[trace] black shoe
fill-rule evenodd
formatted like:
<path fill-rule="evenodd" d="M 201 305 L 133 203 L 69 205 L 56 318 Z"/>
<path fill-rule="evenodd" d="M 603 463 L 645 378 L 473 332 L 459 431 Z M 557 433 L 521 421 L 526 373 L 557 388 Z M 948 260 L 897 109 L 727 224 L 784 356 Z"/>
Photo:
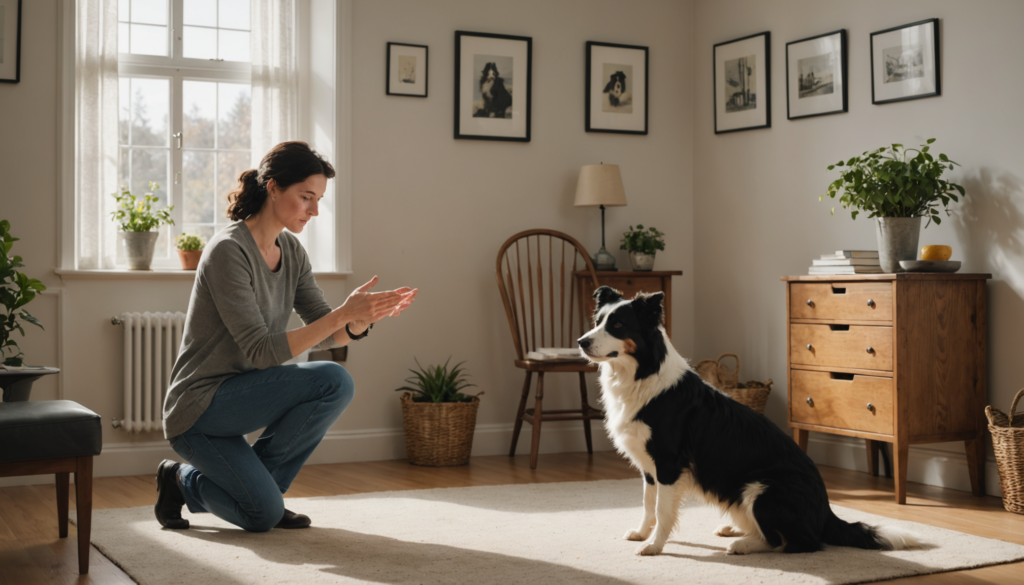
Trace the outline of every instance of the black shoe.
<path fill-rule="evenodd" d="M 305 515 L 295 513 L 289 510 L 285 509 L 283 517 L 274 528 L 293 529 L 307 528 L 311 525 L 311 521 L 309 517 Z"/>
<path fill-rule="evenodd" d="M 158 467 L 156 477 L 157 482 L 158 498 L 154 507 L 156 518 L 163 527 L 173 529 L 189 529 L 189 520 L 181 518 L 181 508 L 186 503 L 178 484 L 177 473 L 180 463 L 169 460 L 163 460 Z"/>

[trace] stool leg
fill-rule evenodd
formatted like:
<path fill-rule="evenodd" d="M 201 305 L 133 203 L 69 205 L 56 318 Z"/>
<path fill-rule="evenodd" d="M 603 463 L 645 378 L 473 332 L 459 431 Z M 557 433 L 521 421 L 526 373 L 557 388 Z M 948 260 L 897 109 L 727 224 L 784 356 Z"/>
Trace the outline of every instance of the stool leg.
<path fill-rule="evenodd" d="M 579 372 L 580 388 L 582 405 L 581 410 L 583 416 L 588 417 L 590 413 L 590 409 L 588 401 L 587 390 L 584 372 Z M 590 418 L 584 418 L 583 422 L 588 454 L 593 454 L 591 426 L 591 422 Z"/>
<path fill-rule="evenodd" d="M 514 457 L 523 422 L 523 418 L 532 378 L 532 372 L 527 371 L 515 422 L 509 456 Z"/>
<path fill-rule="evenodd" d="M 93 456 L 78 457 L 77 471 L 75 472 L 78 550 L 80 574 L 88 574 L 89 566 L 91 530 L 92 502 Z"/>
<path fill-rule="evenodd" d="M 538 372 L 538 383 L 535 398 L 534 420 L 533 425 L 530 465 L 530 469 L 536 469 L 539 451 L 540 434 L 542 419 L 542 410 L 543 390 L 544 372 Z"/>
<path fill-rule="evenodd" d="M 58 512 L 58 526 L 60 538 L 66 538 L 68 534 L 69 484 L 69 472 L 61 472 L 55 474 L 56 478 L 56 500 Z"/>

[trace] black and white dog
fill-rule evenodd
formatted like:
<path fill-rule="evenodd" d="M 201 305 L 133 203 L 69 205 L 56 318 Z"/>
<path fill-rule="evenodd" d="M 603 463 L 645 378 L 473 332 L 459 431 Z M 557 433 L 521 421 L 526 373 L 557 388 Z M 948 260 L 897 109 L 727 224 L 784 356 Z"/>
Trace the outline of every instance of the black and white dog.
<path fill-rule="evenodd" d="M 602 91 L 609 94 L 609 103 L 616 107 L 620 105 L 620 100 L 626 90 L 626 75 L 621 71 L 616 71 L 610 78 L 610 79 Z"/>
<path fill-rule="evenodd" d="M 507 109 L 512 105 L 512 97 L 504 85 L 504 80 L 500 75 L 495 62 L 488 62 L 482 71 L 479 83 L 484 105 L 474 115 L 474 117 L 488 117 L 505 118 Z"/>
<path fill-rule="evenodd" d="M 791 553 L 819 551 L 824 544 L 872 549 L 896 550 L 920 544 L 913 535 L 897 528 L 844 522 L 832 512 L 823 480 L 811 459 L 780 429 L 767 418 L 705 383 L 674 349 L 663 327 L 663 293 L 642 294 L 625 301 L 619 292 L 603 285 L 596 292 L 595 327 L 577 341 L 584 356 L 600 365 L 599 379 L 607 429 L 617 448 L 641 471 L 644 481 L 644 515 L 639 527 L 626 533 L 624 539 L 645 542 L 636 552 L 642 555 L 659 555 L 676 524 L 681 501 L 689 495 L 720 508 L 733 522 L 718 527 L 716 535 L 743 537 L 729 543 L 728 554 L 780 551 Z"/>

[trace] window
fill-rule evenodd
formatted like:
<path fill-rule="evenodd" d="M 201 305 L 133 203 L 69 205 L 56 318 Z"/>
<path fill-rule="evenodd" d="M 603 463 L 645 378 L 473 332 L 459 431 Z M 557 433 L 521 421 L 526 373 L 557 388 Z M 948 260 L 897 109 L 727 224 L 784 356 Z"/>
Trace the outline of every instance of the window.
<path fill-rule="evenodd" d="M 225 215 L 226 195 L 234 186 L 240 173 L 252 167 L 251 133 L 250 0 L 118 0 L 118 36 L 119 184 L 128 186 L 136 196 L 149 191 L 149 182 L 157 183 L 158 206 L 175 205 L 172 214 L 176 225 L 162 227 L 154 259 L 154 266 L 177 264 L 172 237 L 183 232 L 198 233 L 207 239 L 230 222 Z M 124 262 L 119 249 L 117 263 Z"/>

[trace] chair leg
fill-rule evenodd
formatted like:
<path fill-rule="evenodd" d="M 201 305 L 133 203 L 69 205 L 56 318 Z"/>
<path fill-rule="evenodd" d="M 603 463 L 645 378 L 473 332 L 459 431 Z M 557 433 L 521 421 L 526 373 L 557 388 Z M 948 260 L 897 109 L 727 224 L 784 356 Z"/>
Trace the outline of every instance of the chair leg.
<path fill-rule="evenodd" d="M 55 474 L 56 478 L 56 499 L 58 514 L 58 526 L 60 538 L 66 538 L 68 534 L 69 484 L 69 472 L 61 472 Z"/>
<path fill-rule="evenodd" d="M 544 379 L 544 372 L 538 372 L 537 388 L 535 398 L 534 420 L 533 424 L 530 465 L 530 469 L 536 469 L 539 451 L 539 446 L 542 417 L 543 383 Z"/>
<path fill-rule="evenodd" d="M 93 462 L 93 456 L 78 458 L 77 469 L 75 473 L 78 549 L 80 574 L 88 574 L 89 565 L 91 534 Z"/>
<path fill-rule="evenodd" d="M 523 421 L 523 416 L 525 409 L 531 383 L 532 379 L 532 372 L 527 371 L 515 422 L 509 456 L 514 457 Z"/>
<path fill-rule="evenodd" d="M 580 388 L 582 405 L 581 410 L 584 417 L 588 417 L 590 414 L 587 391 L 584 372 L 579 372 Z M 591 423 L 590 417 L 583 420 L 587 448 L 588 454 L 593 454 Z"/>

